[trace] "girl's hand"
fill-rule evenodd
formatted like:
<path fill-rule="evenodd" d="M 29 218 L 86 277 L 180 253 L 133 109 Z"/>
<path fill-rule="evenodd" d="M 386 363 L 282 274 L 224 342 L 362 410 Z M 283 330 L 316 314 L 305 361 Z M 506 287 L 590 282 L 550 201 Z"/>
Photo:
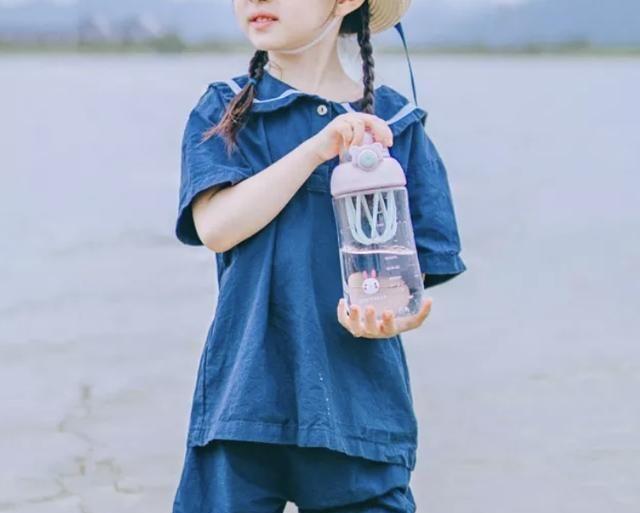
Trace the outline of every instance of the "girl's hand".
<path fill-rule="evenodd" d="M 382 338 L 388 338 L 402 332 L 411 330 L 420 327 L 430 312 L 433 300 L 430 298 L 425 299 L 420 310 L 416 315 L 409 317 L 404 317 L 397 319 L 389 309 L 384 312 L 382 321 L 376 321 L 376 316 L 375 307 L 369 306 L 366 308 L 364 317 L 361 319 L 361 310 L 358 305 L 352 304 L 350 310 L 350 315 L 347 315 L 345 299 L 341 298 L 338 304 L 338 318 L 341 325 L 351 332 L 352 336 L 377 339 Z"/>
<path fill-rule="evenodd" d="M 332 159 L 353 144 L 361 145 L 366 130 L 371 133 L 375 141 L 379 142 L 388 147 L 393 145 L 393 134 L 385 121 L 377 116 L 365 113 L 356 112 L 339 115 L 320 131 L 309 139 L 313 151 L 322 162 Z"/>

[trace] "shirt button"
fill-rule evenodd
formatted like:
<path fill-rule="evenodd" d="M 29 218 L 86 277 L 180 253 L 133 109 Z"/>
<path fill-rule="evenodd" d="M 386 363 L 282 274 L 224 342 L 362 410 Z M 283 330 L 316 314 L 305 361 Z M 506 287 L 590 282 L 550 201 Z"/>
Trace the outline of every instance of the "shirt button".
<path fill-rule="evenodd" d="M 322 116 L 324 116 L 328 111 L 327 106 L 323 104 L 322 104 L 317 107 L 317 113 Z"/>

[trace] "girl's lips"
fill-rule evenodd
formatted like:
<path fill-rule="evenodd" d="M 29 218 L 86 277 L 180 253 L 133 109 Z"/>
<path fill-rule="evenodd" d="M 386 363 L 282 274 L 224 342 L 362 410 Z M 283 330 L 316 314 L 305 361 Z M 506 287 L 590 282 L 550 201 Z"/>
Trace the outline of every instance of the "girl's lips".
<path fill-rule="evenodd" d="M 262 29 L 267 28 L 274 24 L 277 20 L 276 18 L 269 16 L 258 16 L 250 20 L 250 25 L 257 29 Z"/>
<path fill-rule="evenodd" d="M 273 19 L 265 18 L 259 18 L 255 20 L 250 22 L 250 25 L 255 28 L 260 29 L 266 28 L 274 24 L 277 20 Z"/>

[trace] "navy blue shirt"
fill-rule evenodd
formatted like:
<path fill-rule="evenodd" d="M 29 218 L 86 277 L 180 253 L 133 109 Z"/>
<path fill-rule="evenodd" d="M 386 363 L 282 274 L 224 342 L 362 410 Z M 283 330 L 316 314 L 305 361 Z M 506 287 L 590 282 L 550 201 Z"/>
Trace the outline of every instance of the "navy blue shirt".
<path fill-rule="evenodd" d="M 192 407 L 187 444 L 200 446 L 215 438 L 324 447 L 356 456 L 415 467 L 417 432 L 409 375 L 401 335 L 383 339 L 354 338 L 337 320 L 337 304 L 342 292 L 337 234 L 329 187 L 331 171 L 339 163 L 337 157 L 318 166 L 277 216 L 262 229 L 226 252 L 216 253 L 219 298 L 200 361 Z M 357 103 L 339 103 L 294 88 L 266 71 L 257 85 L 249 122 L 238 134 L 238 148 L 228 157 L 222 137 L 216 136 L 201 144 L 201 134 L 220 120 L 225 108 L 248 79 L 246 74 L 210 84 L 190 114 L 184 132 L 176 237 L 187 245 L 202 245 L 194 226 L 191 206 L 196 193 L 215 185 L 231 186 L 262 171 L 327 125 L 336 116 L 356 109 Z M 421 271 L 426 273 L 425 288 L 448 280 L 467 269 L 459 254 L 461 248 L 446 170 L 424 127 L 427 113 L 389 86 L 381 85 L 375 89 L 375 114 L 385 120 L 395 136 L 389 153 L 401 163 L 406 174 L 412 223 Z"/>

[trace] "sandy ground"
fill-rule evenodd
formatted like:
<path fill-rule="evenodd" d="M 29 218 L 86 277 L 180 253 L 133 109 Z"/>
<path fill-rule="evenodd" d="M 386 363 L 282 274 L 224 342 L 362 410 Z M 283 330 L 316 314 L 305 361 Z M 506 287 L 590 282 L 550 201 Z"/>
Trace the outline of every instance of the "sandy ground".
<path fill-rule="evenodd" d="M 419 511 L 437 513 L 634 513 L 640 510 L 640 361 L 638 307 L 640 118 L 638 61 L 625 59 L 429 57 L 415 60 L 422 106 L 429 111 L 428 129 L 447 163 L 463 244 L 463 256 L 470 270 L 455 281 L 431 289 L 433 312 L 421 329 L 404 335 L 420 429 L 418 465 L 411 481 Z M 208 81 L 244 71 L 244 58 L 188 57 L 5 57 L 0 58 L 0 206 L 1 210 L 0 269 L 0 511 L 35 513 L 168 512 L 177 486 L 198 359 L 215 303 L 214 255 L 208 249 L 183 247 L 173 236 L 179 166 L 179 140 L 186 114 Z M 400 90 L 409 91 L 404 61 L 385 58 L 378 66 Z"/>

